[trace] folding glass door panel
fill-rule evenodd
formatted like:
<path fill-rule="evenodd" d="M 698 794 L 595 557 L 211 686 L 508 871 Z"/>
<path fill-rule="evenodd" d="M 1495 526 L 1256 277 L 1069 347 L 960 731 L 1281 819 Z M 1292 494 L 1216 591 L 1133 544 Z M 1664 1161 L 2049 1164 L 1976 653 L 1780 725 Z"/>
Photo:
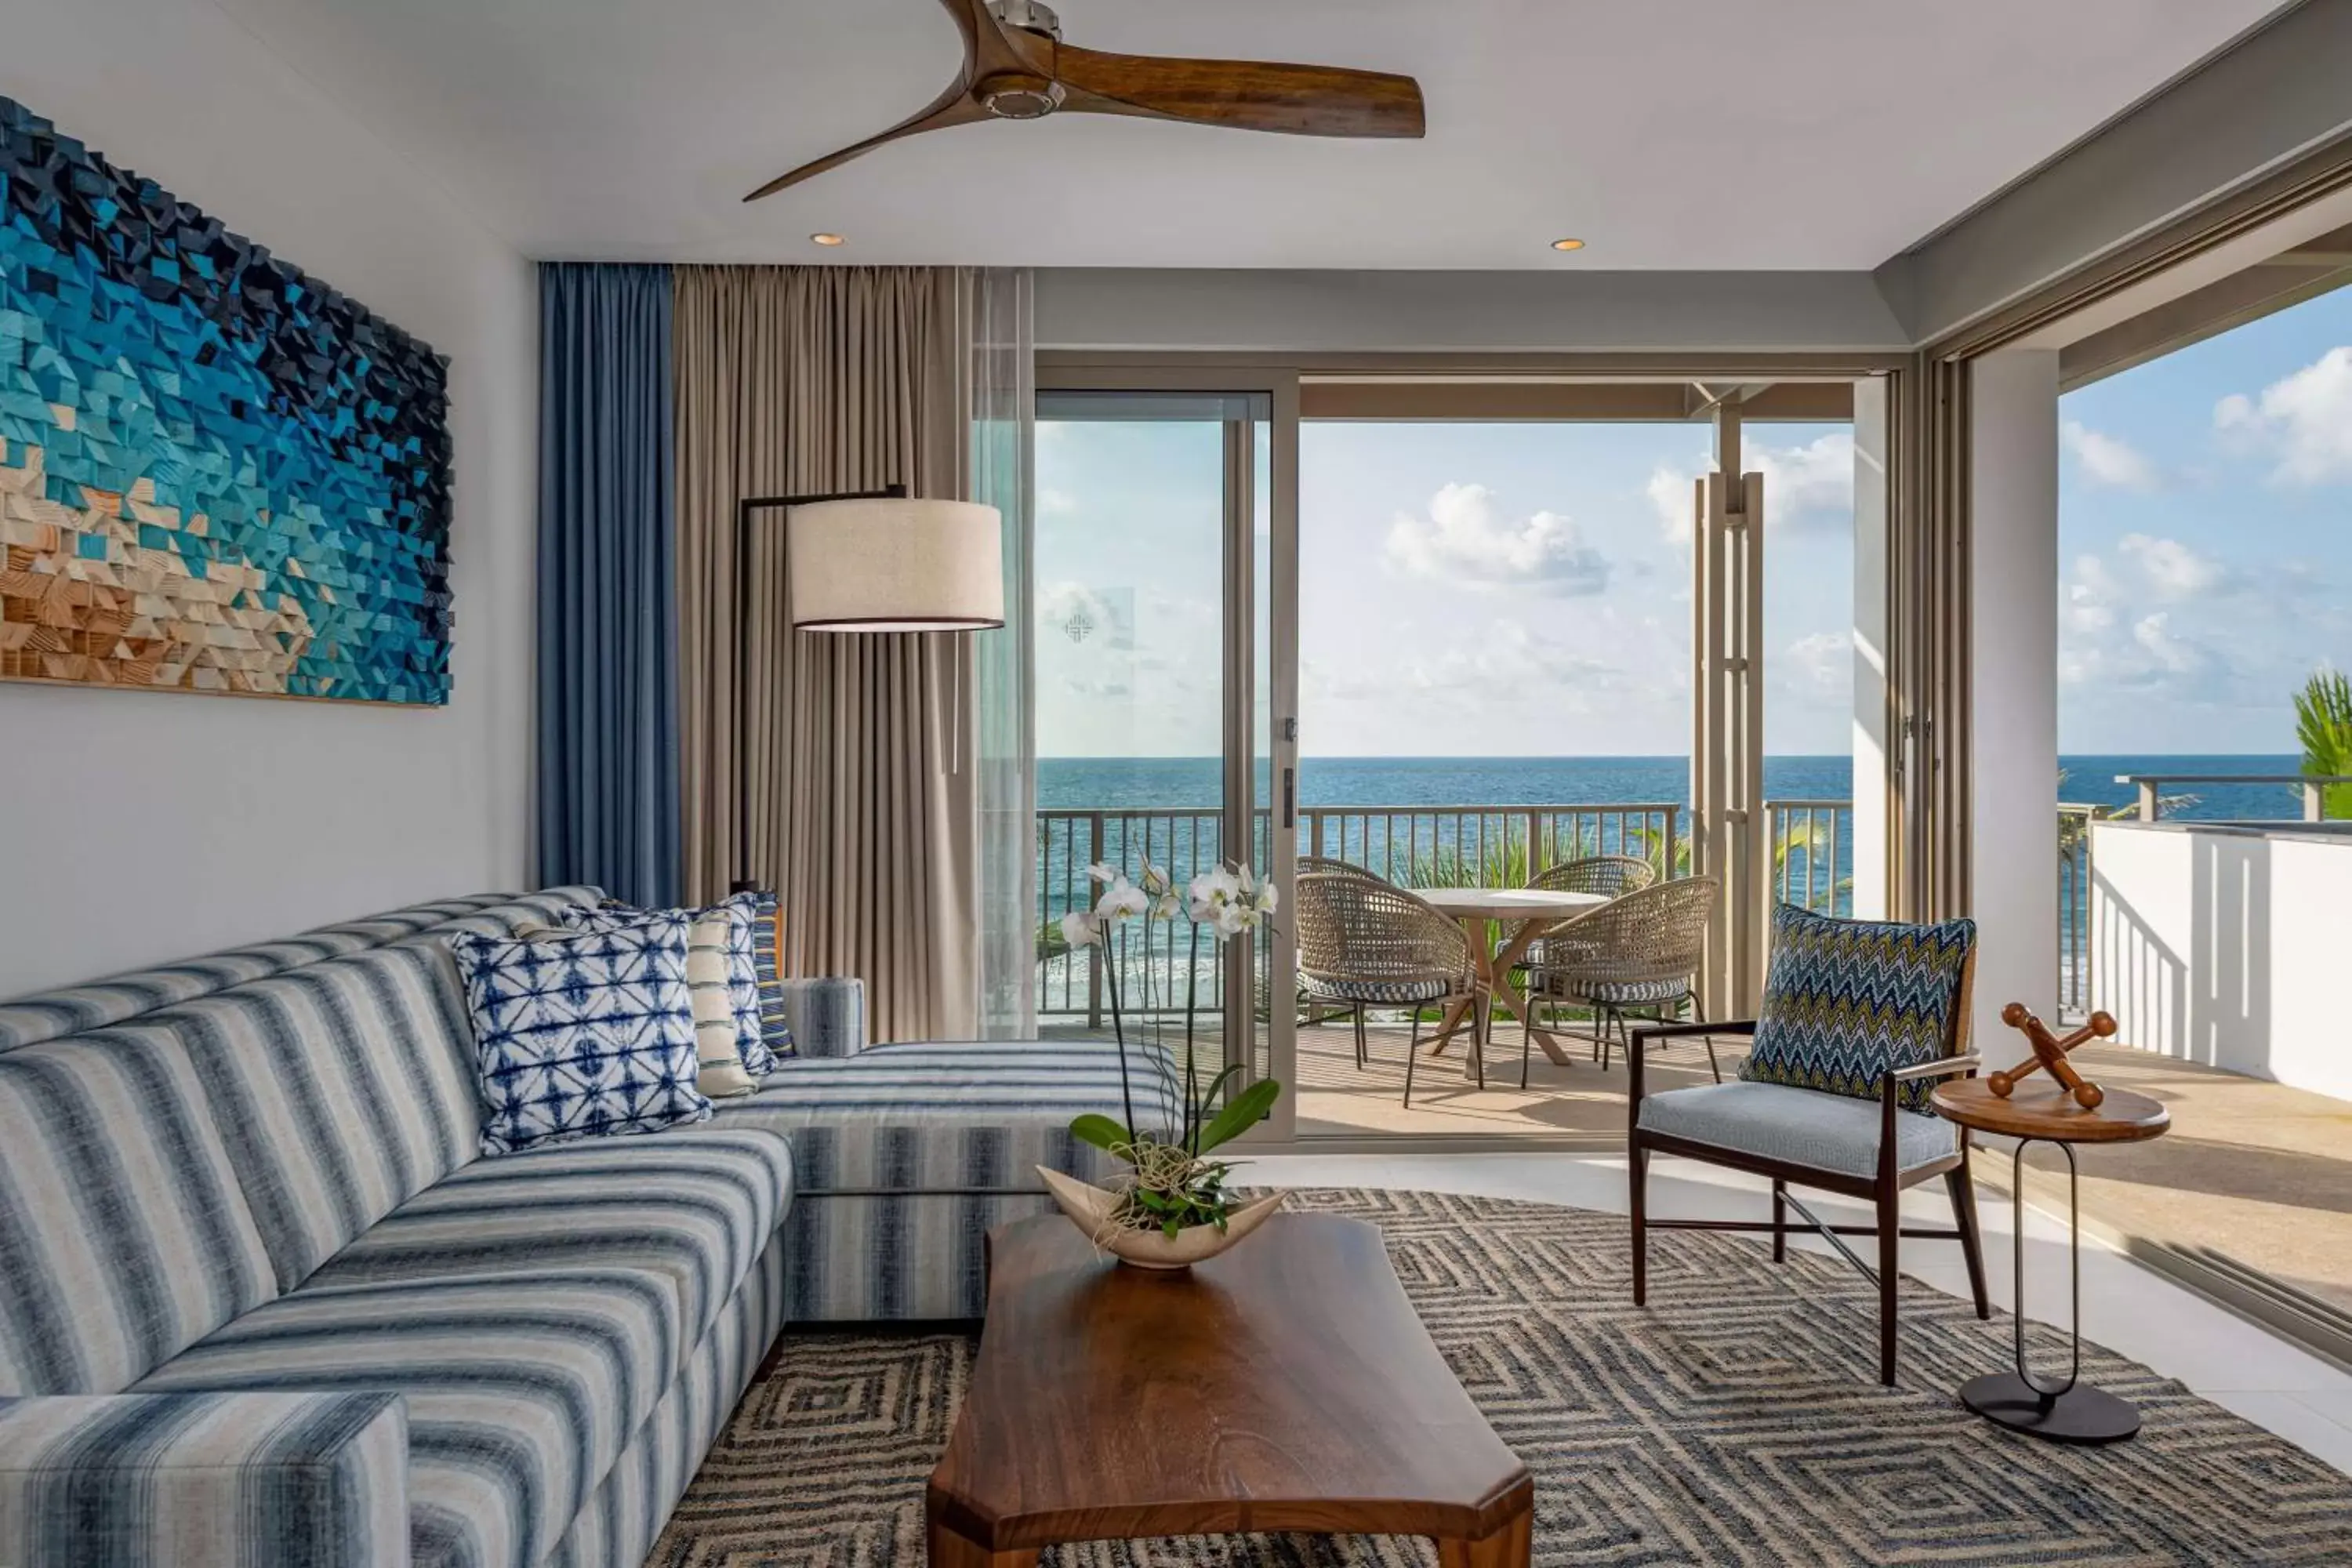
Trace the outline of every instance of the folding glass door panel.
<path fill-rule="evenodd" d="M 1183 1066 L 1187 1038 L 1202 1084 L 1234 1064 L 1246 1080 L 1272 1074 L 1276 987 L 1291 984 L 1285 945 L 1265 937 L 1229 949 L 1184 919 L 1128 919 L 1101 949 L 1070 950 L 1060 922 L 1102 897 L 1094 868 L 1141 884 L 1149 868 L 1178 889 L 1226 863 L 1270 868 L 1271 619 L 1264 589 L 1269 563 L 1270 402 L 1264 395 L 1041 390 L 1037 410 L 1034 571 L 1038 826 L 1038 1020 L 1042 1034 L 1110 1035 L 1159 1043 Z"/>

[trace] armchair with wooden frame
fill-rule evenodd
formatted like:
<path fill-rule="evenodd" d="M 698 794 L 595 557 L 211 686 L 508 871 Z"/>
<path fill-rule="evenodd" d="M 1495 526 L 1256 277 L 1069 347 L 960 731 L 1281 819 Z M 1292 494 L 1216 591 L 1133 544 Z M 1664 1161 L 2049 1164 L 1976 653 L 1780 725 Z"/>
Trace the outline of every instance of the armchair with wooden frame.
<path fill-rule="evenodd" d="M 1855 1078 L 1845 1091 L 1743 1079 L 1644 1095 L 1644 1050 L 1653 1042 L 1702 1034 L 1756 1036 L 1757 1020 L 1674 1024 L 1633 1028 L 1629 1041 L 1629 1172 L 1634 1301 L 1646 1301 L 1646 1234 L 1653 1228 L 1770 1233 L 1775 1262 L 1786 1261 L 1790 1208 L 1878 1288 L 1881 1382 L 1895 1384 L 1900 1238 L 1959 1240 L 1979 1318 L 1990 1317 L 1969 1161 L 1969 1133 L 1937 1117 L 1902 1103 L 1927 1080 L 1975 1075 L 1981 1058 L 1967 1049 L 1975 952 L 1971 942 L 1951 989 L 1939 1056 L 1903 1066 L 1883 1061 Z M 1659 1219 L 1648 1213 L 1646 1182 L 1653 1154 L 1678 1156 L 1760 1175 L 1771 1182 L 1772 1220 Z M 1956 1218 L 1951 1229 L 1905 1225 L 1899 1208 L 1904 1191 L 1941 1176 Z M 1873 1208 L 1872 1225 L 1830 1224 L 1788 1189 L 1793 1184 L 1861 1200 Z M 1877 1237 L 1874 1268 L 1845 1241 L 1848 1235 Z M 1862 1099 L 1859 1086 L 1873 1082 L 1877 1093 Z"/>

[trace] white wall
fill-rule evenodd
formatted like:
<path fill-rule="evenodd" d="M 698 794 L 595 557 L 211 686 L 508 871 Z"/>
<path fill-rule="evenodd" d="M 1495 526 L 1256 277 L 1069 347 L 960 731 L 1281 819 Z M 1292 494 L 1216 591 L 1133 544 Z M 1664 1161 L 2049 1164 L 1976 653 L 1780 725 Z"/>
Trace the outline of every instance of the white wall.
<path fill-rule="evenodd" d="M 211 5 L 199 0 L 22 0 L 9 6 L 0 52 L 0 91 L 395 321 L 450 358 L 455 447 L 455 698 L 441 710 L 0 684 L 0 997 L 436 896 L 522 884 L 529 853 L 531 536 L 535 478 L 536 298 L 530 266 Z"/>
<path fill-rule="evenodd" d="M 1853 429 L 1854 450 L 1853 519 L 1852 803 L 1852 914 L 1860 920 L 1887 917 L 1888 768 L 1893 738 L 1888 734 L 1888 586 L 1891 427 L 1886 378 L 1872 377 L 1855 383 Z"/>
<path fill-rule="evenodd" d="M 2056 780 L 2058 353 L 2053 350 L 2008 350 L 1976 362 L 1971 386 L 1970 527 L 1972 542 L 1970 733 L 1972 738 L 1971 910 L 1980 927 L 1975 991 L 1976 1044 L 1996 1066 L 2028 1053 L 2021 1036 L 1999 1025 L 2000 1009 L 2016 1000 L 2051 1021 L 2056 1017 L 2058 947 Z"/>
<path fill-rule="evenodd" d="M 2352 1100 L 2352 1044 L 2342 1026 L 2340 966 L 2352 939 L 2352 908 L 2343 895 L 2352 884 L 2352 834 L 2251 831 L 2217 825 L 2095 824 L 2092 830 L 2091 1005 L 2116 1015 L 2121 1044 Z"/>

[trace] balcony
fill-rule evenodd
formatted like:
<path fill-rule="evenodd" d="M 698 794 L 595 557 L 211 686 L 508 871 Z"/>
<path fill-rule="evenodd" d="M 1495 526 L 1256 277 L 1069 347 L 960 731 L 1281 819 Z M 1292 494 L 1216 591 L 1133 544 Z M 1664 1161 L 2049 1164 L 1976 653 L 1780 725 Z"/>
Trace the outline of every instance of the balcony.
<path fill-rule="evenodd" d="M 1578 805 L 1381 805 L 1300 807 L 1297 853 L 1350 860 L 1405 887 L 1521 887 L 1536 869 L 1584 855 L 1626 855 L 1648 859 L 1667 876 L 1687 874 L 1689 851 L 1687 808 L 1675 802 L 1632 802 Z M 1058 808 L 1038 810 L 1039 965 L 1035 1005 L 1042 1026 L 1081 1018 L 1088 1029 L 1106 1026 L 1109 982 L 1099 949 L 1072 956 L 1061 944 L 1057 921 L 1093 897 L 1086 868 L 1105 861 L 1134 875 L 1144 859 L 1171 870 L 1180 883 L 1231 857 L 1262 866 L 1270 859 L 1271 812 L 1258 812 L 1251 853 L 1234 858 L 1222 845 L 1222 813 L 1213 805 L 1122 809 Z M 1851 910 L 1852 811 L 1848 802 L 1810 798 L 1768 803 L 1775 847 L 1772 898 L 1830 914 Z M 1128 1016 L 1182 1014 L 1187 1002 L 1186 957 L 1157 949 L 1129 959 L 1121 996 Z M 1202 959 L 1197 1005 L 1204 1017 L 1223 1006 L 1223 968 Z"/>

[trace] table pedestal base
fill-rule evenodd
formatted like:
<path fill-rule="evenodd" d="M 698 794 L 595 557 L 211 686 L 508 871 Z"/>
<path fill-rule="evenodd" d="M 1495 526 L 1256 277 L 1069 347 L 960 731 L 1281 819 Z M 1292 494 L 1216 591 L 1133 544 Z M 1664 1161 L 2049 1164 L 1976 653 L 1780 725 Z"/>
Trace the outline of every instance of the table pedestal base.
<path fill-rule="evenodd" d="M 2034 1390 L 2016 1373 L 2000 1373 L 1975 1377 L 1961 1387 L 1958 1395 L 1970 1410 L 2005 1427 L 2055 1442 L 2080 1445 L 2099 1445 L 2125 1440 L 2136 1435 L 2142 1425 L 2138 1411 L 2130 1402 L 2080 1382 L 2060 1394 L 2045 1395 Z"/>

